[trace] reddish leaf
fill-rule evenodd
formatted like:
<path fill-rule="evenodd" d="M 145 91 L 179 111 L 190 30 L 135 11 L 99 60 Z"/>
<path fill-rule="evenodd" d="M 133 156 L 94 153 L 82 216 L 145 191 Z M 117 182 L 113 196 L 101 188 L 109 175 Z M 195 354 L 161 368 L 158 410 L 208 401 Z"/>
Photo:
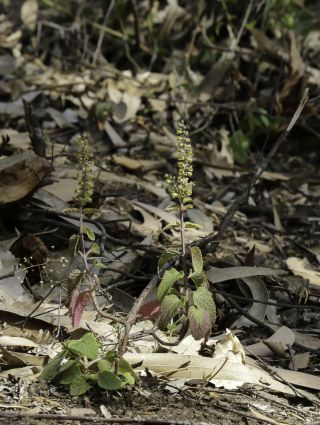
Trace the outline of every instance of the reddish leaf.
<path fill-rule="evenodd" d="M 208 339 L 211 331 L 212 325 L 210 318 L 209 312 L 203 309 L 199 308 L 195 306 L 191 306 L 188 311 L 189 327 L 190 332 L 196 341 L 202 338 Z"/>
<path fill-rule="evenodd" d="M 91 293 L 90 291 L 86 291 L 80 292 L 79 289 L 75 289 L 75 290 L 72 295 L 70 302 L 69 309 L 69 314 L 71 318 L 72 326 L 75 327 L 79 326 L 81 319 L 83 313 L 89 302 L 91 298 Z"/>
<path fill-rule="evenodd" d="M 160 309 L 160 305 L 159 301 L 155 300 L 146 303 L 142 305 L 138 313 L 142 318 L 151 320 L 155 318 L 159 315 Z"/>

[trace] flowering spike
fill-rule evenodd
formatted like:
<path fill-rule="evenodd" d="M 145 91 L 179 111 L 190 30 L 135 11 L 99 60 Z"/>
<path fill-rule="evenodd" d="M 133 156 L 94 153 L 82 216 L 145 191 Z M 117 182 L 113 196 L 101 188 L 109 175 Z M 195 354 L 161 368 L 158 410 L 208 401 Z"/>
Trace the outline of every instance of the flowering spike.
<path fill-rule="evenodd" d="M 92 155 L 89 149 L 88 144 L 88 137 L 86 134 L 82 134 L 79 140 L 80 149 L 78 155 L 78 162 L 79 168 L 77 176 L 78 187 L 76 191 L 76 198 L 81 208 L 92 201 L 94 181 L 93 176 L 93 164 Z"/>
<path fill-rule="evenodd" d="M 180 205 L 184 205 L 186 199 L 190 199 L 192 196 L 192 190 L 194 183 L 189 179 L 192 177 L 193 171 L 192 163 L 193 157 L 191 141 L 187 127 L 184 122 L 180 122 L 176 132 L 177 138 L 177 147 L 178 159 L 177 163 L 178 175 L 176 176 L 166 175 L 165 177 L 168 191 L 172 199 L 177 201 Z"/>

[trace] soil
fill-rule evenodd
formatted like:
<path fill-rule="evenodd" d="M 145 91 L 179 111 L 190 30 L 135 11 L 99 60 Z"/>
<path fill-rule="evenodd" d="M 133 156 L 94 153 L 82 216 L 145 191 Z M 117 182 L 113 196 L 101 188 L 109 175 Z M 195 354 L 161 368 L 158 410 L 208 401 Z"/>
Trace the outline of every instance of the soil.
<path fill-rule="evenodd" d="M 121 418 L 121 422 L 132 423 L 131 420 L 138 420 L 144 423 L 155 423 L 160 420 L 173 424 L 217 424 L 222 425 L 245 424 L 256 425 L 264 423 L 285 424 L 301 423 L 308 424 L 320 424 L 320 410 L 307 403 L 306 399 L 294 398 L 286 398 L 257 388 L 246 386 L 236 391 L 229 391 L 210 388 L 201 388 L 191 387 L 178 391 L 165 383 L 161 384 L 146 381 L 136 388 L 118 393 L 91 393 L 87 396 L 75 397 L 70 396 L 59 388 L 40 384 L 33 384 L 26 387 L 19 383 L 15 384 L 16 394 L 2 395 L 6 412 L 19 412 L 23 417 L 9 419 L 0 417 L 0 424 L 54 424 L 61 423 L 61 420 L 27 417 L 22 413 L 37 414 L 73 415 L 73 420 L 64 419 L 62 423 L 69 424 L 94 423 L 95 418 L 103 419 L 102 410 L 107 411 L 107 417 L 114 418 Z M 19 409 L 10 410 L 8 406 L 19 405 Z M 174 395 L 170 391 L 177 391 Z M 77 420 L 77 416 L 83 419 Z"/>

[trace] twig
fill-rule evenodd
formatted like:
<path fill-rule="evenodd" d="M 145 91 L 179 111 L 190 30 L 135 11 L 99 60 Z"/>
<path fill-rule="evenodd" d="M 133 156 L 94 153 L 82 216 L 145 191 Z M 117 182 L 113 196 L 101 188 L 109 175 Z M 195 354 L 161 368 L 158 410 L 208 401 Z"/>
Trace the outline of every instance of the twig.
<path fill-rule="evenodd" d="M 235 299 L 248 302 L 252 302 L 260 304 L 270 305 L 279 307 L 294 308 L 300 310 L 314 310 L 318 311 L 320 310 L 320 306 L 314 305 L 296 304 L 292 303 L 292 304 L 288 303 L 268 301 L 247 297 L 230 294 L 228 295 L 233 299 Z M 215 286 L 215 292 L 219 294 L 225 294 L 225 291 L 218 289 Z"/>
<path fill-rule="evenodd" d="M 126 34 L 126 35 L 123 41 L 124 41 L 124 47 L 127 59 L 132 65 L 135 68 L 136 72 L 136 73 L 140 71 L 140 67 L 131 54 L 129 41 L 129 37 L 127 36 L 126 32 L 125 24 L 124 24 L 122 19 L 119 19 L 119 22 L 122 30 L 124 34 Z"/>
<path fill-rule="evenodd" d="M 109 319 L 115 322 L 119 323 L 123 325 L 125 324 L 125 321 L 116 317 L 115 316 L 108 313 L 106 313 L 102 310 L 101 309 L 97 301 L 95 291 L 95 287 L 91 292 L 91 296 L 94 306 L 97 311 L 101 316 Z"/>
<path fill-rule="evenodd" d="M 10 272 L 6 273 L 7 274 L 0 275 L 0 280 L 5 279 L 10 277 L 14 277 L 15 276 L 15 272 L 14 271 Z"/>
<path fill-rule="evenodd" d="M 247 412 L 237 410 L 231 407 L 226 403 L 219 400 L 216 402 L 216 406 L 221 409 L 225 411 L 235 413 L 240 419 L 240 417 L 244 417 L 248 419 L 253 419 L 260 422 L 264 422 L 273 425 L 276 423 L 274 420 L 265 418 L 258 418 L 252 415 L 245 413 Z"/>
<path fill-rule="evenodd" d="M 168 270 L 175 263 L 174 259 L 165 264 L 161 269 L 158 275 L 155 275 L 141 293 L 139 297 L 135 301 L 133 306 L 127 317 L 125 325 L 124 334 L 122 338 L 119 342 L 118 355 L 120 359 L 123 356 L 126 350 L 128 343 L 131 328 L 135 322 L 139 311 L 144 301 L 150 293 L 156 286 L 166 270 Z"/>
<path fill-rule="evenodd" d="M 235 308 L 244 316 L 250 320 L 257 325 L 261 327 L 267 331 L 270 336 L 274 333 L 274 329 L 270 326 L 253 316 L 249 313 L 243 308 L 226 292 L 222 290 L 219 291 L 230 305 Z M 294 341 L 293 345 L 298 348 L 318 354 L 320 353 L 320 349 L 308 347 Z"/>
<path fill-rule="evenodd" d="M 213 252 L 217 249 L 218 245 L 231 221 L 241 205 L 247 202 L 251 192 L 257 181 L 265 170 L 283 142 L 286 140 L 308 100 L 308 89 L 306 89 L 297 109 L 292 118 L 287 128 L 278 138 L 270 151 L 257 165 L 255 170 L 251 176 L 247 188 L 244 193 L 237 197 L 228 210 L 221 222 L 219 230 L 217 234 L 210 234 L 199 241 L 192 244 L 197 246 L 205 252 Z"/>
<path fill-rule="evenodd" d="M 140 41 L 140 36 L 139 19 L 136 2 L 136 0 L 130 0 L 130 3 L 131 5 L 134 18 L 134 22 L 135 40 L 135 46 L 138 51 L 139 51 L 141 42 Z"/>
<path fill-rule="evenodd" d="M 164 425 L 212 425 L 212 423 L 200 422 L 176 421 L 172 419 L 143 418 L 121 417 L 107 418 L 92 416 L 65 415 L 57 414 L 45 414 L 22 412 L 12 412 L 0 411 L 0 417 L 7 418 L 17 418 L 24 420 L 25 418 L 36 419 L 63 421 L 91 422 L 108 423 L 114 424 L 119 423 L 129 424 L 133 423 L 149 425 L 157 424 Z"/>
<path fill-rule="evenodd" d="M 95 52 L 94 52 L 92 64 L 95 65 L 97 61 L 97 60 L 101 53 L 101 49 L 105 33 L 105 31 L 101 29 L 100 28 L 100 33 Z M 103 26 L 104 27 L 106 27 L 108 21 L 115 4 L 115 0 L 111 0 L 110 4 L 104 17 Z"/>
<path fill-rule="evenodd" d="M 247 8 L 239 30 L 237 35 L 234 48 L 239 44 L 241 38 L 246 25 L 249 18 L 254 1 L 255 0 L 250 0 L 250 2 Z"/>
<path fill-rule="evenodd" d="M 37 118 L 33 112 L 32 107 L 30 103 L 24 99 L 22 99 L 24 110 L 25 118 L 25 122 L 32 145 L 34 151 L 38 156 L 42 157 L 46 157 L 46 146 L 42 130 L 40 126 Z"/>
<path fill-rule="evenodd" d="M 244 346 L 245 350 L 249 353 L 249 355 L 255 358 L 261 366 L 263 366 L 266 371 L 279 381 L 283 383 L 289 387 L 297 396 L 308 399 L 311 402 L 318 406 L 320 406 L 320 402 L 317 401 L 311 398 L 308 398 L 308 395 L 304 392 L 302 393 L 276 371 L 276 369 L 272 368 L 263 360 L 260 357 L 253 353 L 245 347 Z"/>
<path fill-rule="evenodd" d="M 54 290 L 60 283 L 56 284 L 58 285 L 53 285 L 50 289 L 48 293 L 43 297 L 32 311 L 27 315 L 23 321 L 21 321 L 16 323 L 20 323 L 22 322 L 22 329 L 25 327 L 28 320 L 33 318 L 34 317 L 33 315 L 40 307 L 44 302 L 51 294 Z M 42 313 L 45 314 L 45 313 L 46 312 Z"/>

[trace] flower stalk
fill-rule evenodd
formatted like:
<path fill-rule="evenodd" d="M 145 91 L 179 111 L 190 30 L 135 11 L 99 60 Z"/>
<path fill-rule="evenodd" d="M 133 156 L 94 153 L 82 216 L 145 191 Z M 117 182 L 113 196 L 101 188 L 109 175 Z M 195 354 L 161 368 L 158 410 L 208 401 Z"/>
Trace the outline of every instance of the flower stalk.
<path fill-rule="evenodd" d="M 184 285 L 187 290 L 187 259 L 185 235 L 185 212 L 189 209 L 193 207 L 192 202 L 192 189 L 194 184 L 191 180 L 193 172 L 192 162 L 193 157 L 191 141 L 187 127 L 184 122 L 181 122 L 178 127 L 176 134 L 177 134 L 177 158 L 178 156 L 177 167 L 178 172 L 177 176 L 167 175 L 165 177 L 168 191 L 171 198 L 176 204 L 166 208 L 171 211 L 178 211 L 179 219 L 179 227 L 181 246 L 182 262 L 182 266 L 184 273 Z"/>

